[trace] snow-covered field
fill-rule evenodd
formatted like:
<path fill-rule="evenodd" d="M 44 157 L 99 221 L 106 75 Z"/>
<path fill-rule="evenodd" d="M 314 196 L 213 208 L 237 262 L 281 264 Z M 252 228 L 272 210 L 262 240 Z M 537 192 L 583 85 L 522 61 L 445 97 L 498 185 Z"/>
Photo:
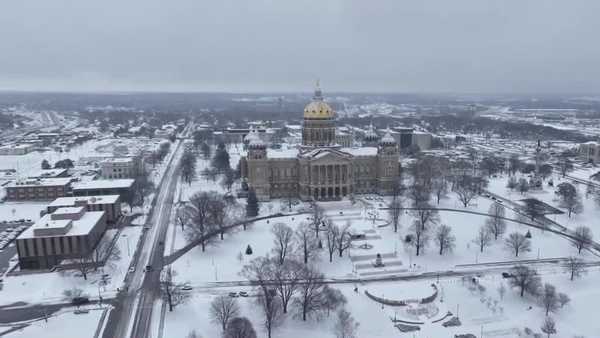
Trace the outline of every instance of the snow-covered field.
<path fill-rule="evenodd" d="M 443 337 L 469 333 L 498 337 L 518 337 L 528 327 L 537 333 L 544 318 L 544 311 L 535 299 L 528 296 L 520 298 L 516 289 L 512 290 L 497 270 L 477 278 L 486 291 L 473 290 L 471 279 L 458 277 L 409 281 L 352 283 L 335 285 L 348 299 L 347 308 L 360 324 L 359 337 L 388 337 L 392 336 L 429 337 Z M 373 223 L 368 214 L 375 211 L 378 202 L 363 200 L 352 206 L 349 201 L 321 203 L 332 220 L 341 225 L 349 221 L 353 229 L 368 234 L 372 249 L 353 248 L 341 258 L 335 255 L 333 263 L 329 263 L 327 253 L 322 251 L 316 265 L 329 278 L 393 276 L 407 276 L 421 273 L 459 269 L 457 265 L 528 259 L 563 257 L 577 254 L 576 249 L 565 239 L 557 235 L 508 221 L 507 233 L 532 231 L 531 251 L 520 254 L 518 258 L 506 249 L 502 240 L 495 241 L 481 253 L 474 241 L 477 229 L 485 223 L 485 216 L 458 212 L 444 211 L 439 212 L 440 224 L 450 225 L 457 242 L 454 251 L 440 256 L 434 243 L 430 243 L 423 256 L 415 257 L 413 248 L 406 248 L 402 242 L 413 219 L 409 213 L 402 215 L 400 231 L 395 234 L 391 225 L 386 225 L 387 212 L 379 210 L 379 218 L 384 218 Z M 256 222 L 245 231 L 240 229 L 225 235 L 224 241 L 218 239 L 203 252 L 198 248 L 193 249 L 173 264 L 179 281 L 187 282 L 194 287 L 192 299 L 166 315 L 164 337 L 183 336 L 194 329 L 204 337 L 217 337 L 220 333 L 219 327 L 210 321 L 208 309 L 214 296 L 241 290 L 250 291 L 251 297 L 238 299 L 241 307 L 241 315 L 248 317 L 260 333 L 263 319 L 249 287 L 213 287 L 212 282 L 245 280 L 238 272 L 253 258 L 268 254 L 273 246 L 272 225 L 281 222 L 296 228 L 309 215 L 297 215 Z M 574 335 L 597 336 L 600 328 L 595 320 L 593 305 L 600 301 L 600 293 L 594 286 L 594 280 L 600 276 L 600 271 L 592 268 L 582 279 L 571 282 L 561 267 L 543 266 L 538 269 L 543 281 L 554 284 L 559 291 L 569 295 L 572 301 L 554 315 L 560 337 L 570 337 Z M 423 316 L 417 317 L 424 322 L 419 332 L 402 334 L 393 325 L 391 317 L 413 322 L 416 318 L 403 307 L 382 306 L 364 295 L 363 291 L 368 290 L 373 294 L 393 299 L 418 298 L 426 295 L 431 283 L 437 283 L 440 293 L 437 299 L 429 309 L 431 317 Z M 290 313 L 282 326 L 275 331 L 274 337 L 332 337 L 333 318 L 303 322 Z M 555 221 L 570 227 L 582 224 L 593 226 L 592 220 L 597 219 L 598 207 L 584 197 L 584 212 L 569 219 L 564 215 L 557 216 Z M 480 197 L 465 209 L 451 192 L 448 198 L 441 201 L 438 207 L 486 213 L 493 201 Z M 201 178 L 190 186 L 180 186 L 182 199 L 200 190 L 223 190 L 218 183 L 213 184 Z M 506 189 L 506 177 L 498 177 L 490 182 L 490 191 L 510 198 L 519 199 L 518 193 Z M 440 323 L 431 323 L 449 312 L 459 316 L 463 326 L 445 329 Z M 384 254 L 384 262 L 394 262 L 384 268 L 372 268 L 361 257 L 376 254 Z M 261 216 L 281 210 L 283 202 L 275 200 L 261 205 Z M 545 192 L 532 192 L 529 194 L 557 207 L 552 189 Z M 187 243 L 180 228 L 174 228 L 175 239 L 169 238 L 175 249 Z M 509 289 L 502 300 L 497 290 L 502 283 Z M 248 244 L 254 249 L 251 256 L 243 254 Z M 507 209 L 506 217 L 517 219 L 513 212 Z M 593 259 L 592 254 L 586 253 L 583 258 Z M 555 184 L 561 182 L 555 177 Z M 354 292 L 355 285 L 359 292 Z"/>
<path fill-rule="evenodd" d="M 34 322 L 22 329 L 9 333 L 4 337 L 15 338 L 27 338 L 36 337 L 59 338 L 73 337 L 84 338 L 93 338 L 99 325 L 105 323 L 100 323 L 100 320 L 103 316 L 104 309 L 92 309 L 89 313 L 75 314 L 71 311 L 66 312 L 62 312 L 54 316 L 49 317 L 47 321 L 41 320 Z"/>

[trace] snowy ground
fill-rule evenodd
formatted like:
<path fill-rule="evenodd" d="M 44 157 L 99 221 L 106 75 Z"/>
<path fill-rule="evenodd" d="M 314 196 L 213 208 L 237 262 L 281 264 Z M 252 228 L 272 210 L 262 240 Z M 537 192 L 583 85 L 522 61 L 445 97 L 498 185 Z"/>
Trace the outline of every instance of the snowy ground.
<path fill-rule="evenodd" d="M 5 335 L 5 337 L 14 338 L 26 338 L 35 337 L 58 338 L 72 337 L 85 338 L 91 338 L 95 337 L 95 333 L 99 325 L 104 325 L 100 321 L 103 316 L 104 309 L 96 309 L 88 311 L 90 313 L 75 314 L 71 311 L 63 312 L 49 318 L 47 322 L 43 320 L 33 322 L 24 328 Z M 103 326 L 100 327 L 100 331 L 103 327 Z"/>
<path fill-rule="evenodd" d="M 408 275 L 422 272 L 452 270 L 456 265 L 525 259 L 564 257 L 576 254 L 576 250 L 562 237 L 518 224 L 509 222 L 507 232 L 532 230 L 532 250 L 515 258 L 513 253 L 506 250 L 501 240 L 496 241 L 482 253 L 473 241 L 477 230 L 485 221 L 485 216 L 445 211 L 440 212 L 440 223 L 451 226 L 456 237 L 456 247 L 454 252 L 440 256 L 435 245 L 431 242 L 423 256 L 415 257 L 413 249 L 403 247 L 402 241 L 413 218 L 409 213 L 402 215 L 400 232 L 394 233 L 391 225 L 386 225 L 387 213 L 379 210 L 379 220 L 373 222 L 369 216 L 380 203 L 364 200 L 353 206 L 349 201 L 322 203 L 332 220 L 339 224 L 351 223 L 353 229 L 365 233 L 374 249 L 362 249 L 355 247 L 341 258 L 336 256 L 333 263 L 329 263 L 326 251 L 321 253 L 317 266 L 328 277 L 367 277 L 387 275 Z M 274 223 L 282 222 L 293 227 L 306 220 L 306 214 L 256 222 L 245 231 L 240 230 L 226 235 L 224 241 L 218 240 L 203 253 L 199 248 L 193 249 L 173 264 L 178 280 L 190 283 L 194 288 L 192 300 L 166 315 L 164 337 L 183 336 L 195 328 L 203 337 L 218 337 L 219 329 L 211 321 L 206 310 L 215 296 L 244 288 L 206 288 L 209 282 L 244 280 L 238 273 L 250 259 L 270 253 L 273 238 L 270 230 Z M 440 279 L 440 296 L 435 303 L 431 318 L 425 318 L 424 323 L 414 337 L 438 337 L 464 333 L 479 334 L 482 329 L 485 336 L 516 337 L 528 326 L 538 333 L 544 314 L 536 300 L 527 297 L 520 299 L 516 290 L 510 290 L 502 300 L 496 290 L 505 281 L 497 271 L 481 278 L 480 282 L 488 290 L 482 293 L 468 289 L 469 281 L 463 282 L 462 278 Z M 365 296 L 362 291 L 366 289 L 379 296 L 388 298 L 423 297 L 434 280 L 423 281 L 371 282 L 359 285 L 359 293 L 355 293 L 353 284 L 336 285 L 348 298 L 347 307 L 361 324 L 359 337 L 379 337 L 402 336 L 392 324 L 390 318 L 414 320 L 403 308 L 383 307 Z M 577 333 L 591 337 L 600 331 L 594 320 L 592 305 L 600 301 L 600 292 L 591 284 L 600 273 L 595 269 L 582 279 L 571 282 L 561 268 L 539 268 L 544 282 L 552 282 L 559 291 L 571 295 L 572 302 L 555 315 L 560 336 L 569 337 Z M 276 331 L 275 337 L 331 337 L 332 319 L 304 323 L 288 315 L 283 326 Z M 451 192 L 448 199 L 441 200 L 439 207 L 487 213 L 489 207 L 493 201 L 480 197 L 465 209 Z M 556 221 L 565 225 L 585 223 L 597 217 L 598 208 L 584 200 L 585 210 L 570 221 L 562 216 L 557 216 Z M 243 314 L 261 331 L 262 318 L 252 298 L 239 298 Z M 464 326 L 448 329 L 432 321 L 448 312 L 458 313 Z M 505 189 L 506 177 L 501 177 L 490 182 L 490 191 L 516 199 L 521 197 Z M 218 184 L 212 185 L 201 179 L 190 187 L 182 187 L 182 197 L 199 190 L 222 190 Z M 374 269 L 370 263 L 375 253 L 382 253 L 387 264 L 385 269 Z M 261 215 L 279 211 L 282 200 L 261 205 Z M 169 238 L 175 249 L 186 244 L 180 228 L 174 228 L 175 238 Z M 539 195 L 554 196 L 551 192 L 530 194 L 556 207 L 556 201 Z M 253 250 L 252 256 L 241 255 L 249 244 Z M 511 210 L 507 210 L 507 217 L 517 219 Z M 595 258 L 587 253 L 585 259 Z M 360 245 L 366 241 L 354 242 Z"/>
<path fill-rule="evenodd" d="M 74 270 L 57 272 L 44 272 L 14 276 L 5 276 L 3 290 L 1 291 L 0 305 L 5 305 L 20 301 L 34 304 L 39 303 L 48 303 L 66 301 L 63 291 L 75 288 L 81 289 L 90 297 L 96 299 L 99 294 L 104 298 L 112 297 L 122 285 L 123 280 L 128 270 L 131 259 L 141 232 L 141 227 L 124 227 L 116 244 L 121 252 L 120 259 L 88 274 L 87 281 L 83 279 L 80 272 Z M 103 274 L 110 274 L 107 285 L 100 285 L 100 281 Z"/>

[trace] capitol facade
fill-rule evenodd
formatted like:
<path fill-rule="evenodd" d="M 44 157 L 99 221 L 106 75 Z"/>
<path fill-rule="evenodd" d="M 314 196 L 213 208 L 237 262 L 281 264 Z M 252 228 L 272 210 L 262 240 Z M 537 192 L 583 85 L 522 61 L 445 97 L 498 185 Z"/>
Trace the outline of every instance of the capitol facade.
<path fill-rule="evenodd" d="M 297 197 L 305 201 L 312 200 L 337 200 L 355 194 L 364 194 L 373 193 L 383 195 L 391 194 L 399 177 L 399 147 L 395 139 L 387 132 L 380 139 L 372 127 L 368 130 L 361 147 L 342 147 L 336 143 L 336 123 L 335 112 L 324 100 L 318 84 L 313 99 L 304 109 L 302 132 L 302 144 L 295 149 L 270 149 L 256 132 L 250 132 L 246 138 L 247 144 L 247 154 L 242 157 L 242 173 L 248 184 L 249 188 L 254 189 L 259 200 L 266 201 L 272 198 L 282 198 Z"/>

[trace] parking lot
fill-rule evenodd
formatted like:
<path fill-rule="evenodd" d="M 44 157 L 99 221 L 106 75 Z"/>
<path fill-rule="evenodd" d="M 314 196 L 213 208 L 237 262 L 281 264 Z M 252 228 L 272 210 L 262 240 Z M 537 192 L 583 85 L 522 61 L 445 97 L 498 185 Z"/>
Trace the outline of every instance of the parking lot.
<path fill-rule="evenodd" d="M 5 272 L 8 268 L 10 264 L 10 259 L 15 256 L 17 252 L 15 244 L 15 240 L 21 232 L 28 228 L 32 223 L 24 221 L 22 222 L 0 223 L 0 274 Z"/>

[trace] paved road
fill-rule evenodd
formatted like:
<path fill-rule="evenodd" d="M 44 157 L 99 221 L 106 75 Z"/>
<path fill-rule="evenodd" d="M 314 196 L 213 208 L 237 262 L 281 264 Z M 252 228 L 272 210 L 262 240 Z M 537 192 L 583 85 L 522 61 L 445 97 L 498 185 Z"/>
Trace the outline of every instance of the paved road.
<path fill-rule="evenodd" d="M 151 212 L 148 223 L 152 227 L 144 233 L 143 242 L 138 249 L 137 260 L 134 264 L 135 270 L 126 280 L 127 290 L 122 291 L 117 300 L 117 305 L 108 318 L 108 323 L 102 336 L 106 338 L 120 337 L 125 338 L 149 337 L 154 302 L 159 295 L 159 288 L 160 272 L 163 265 L 164 245 L 169 223 L 171 210 L 173 206 L 174 194 L 179 175 L 179 158 L 183 150 L 183 142 L 178 141 L 172 159 L 158 189 L 155 205 Z M 145 266 L 152 266 L 152 271 L 144 272 Z"/>

